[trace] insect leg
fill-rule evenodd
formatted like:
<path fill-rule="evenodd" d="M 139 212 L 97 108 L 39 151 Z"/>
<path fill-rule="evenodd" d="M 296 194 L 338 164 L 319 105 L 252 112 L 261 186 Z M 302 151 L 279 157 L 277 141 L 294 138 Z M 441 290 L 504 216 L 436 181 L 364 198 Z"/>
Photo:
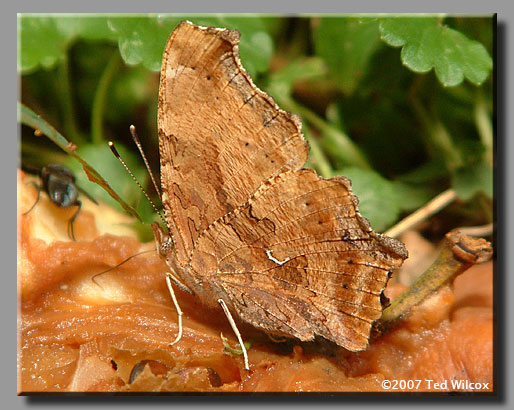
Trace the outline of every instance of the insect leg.
<path fill-rule="evenodd" d="M 183 332 L 182 319 L 183 313 L 180 308 L 173 289 L 172 287 L 171 280 L 177 281 L 176 280 L 171 273 L 167 272 L 166 275 L 166 281 L 169 292 L 171 296 L 178 315 L 178 334 L 175 340 L 168 345 L 171 346 L 175 344 L 180 341 Z"/>
<path fill-rule="evenodd" d="M 29 210 L 22 214 L 25 216 L 30 213 L 39 201 L 40 199 L 40 194 L 42 187 L 42 186 L 32 181 L 28 184 L 36 186 L 38 188 L 37 195 L 37 199 L 36 201 Z"/>
<path fill-rule="evenodd" d="M 72 238 L 74 242 L 76 239 L 74 233 L 73 223 L 77 216 L 80 211 L 81 207 L 81 201 L 79 201 L 77 200 L 75 204 L 76 205 L 78 205 L 78 208 L 74 215 L 71 218 L 68 223 L 68 236 Z"/>
<path fill-rule="evenodd" d="M 223 309 L 226 316 L 237 338 L 244 356 L 244 361 L 245 369 L 249 371 L 249 367 L 247 351 L 245 347 L 240 333 L 230 312 L 223 299 L 218 299 L 218 301 Z"/>
<path fill-rule="evenodd" d="M 193 295 L 195 294 L 192 290 L 185 285 L 179 280 L 170 273 L 168 273 L 166 274 L 171 276 L 169 278 L 174 282 L 177 287 L 183 291 Z"/>

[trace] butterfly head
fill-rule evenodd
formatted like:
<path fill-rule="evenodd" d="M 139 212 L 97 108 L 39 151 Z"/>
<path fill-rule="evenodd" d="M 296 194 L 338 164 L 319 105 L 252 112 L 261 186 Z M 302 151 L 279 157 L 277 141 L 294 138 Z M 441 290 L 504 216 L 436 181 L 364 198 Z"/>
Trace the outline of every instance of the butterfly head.
<path fill-rule="evenodd" d="M 174 283 L 182 290 L 191 294 L 195 294 L 191 287 L 190 275 L 187 274 L 187 270 L 181 269 L 177 263 L 174 248 L 173 241 L 170 235 L 164 231 L 158 223 L 153 223 L 152 227 L 155 239 L 157 251 L 162 259 L 164 259 L 170 270 Z"/>
<path fill-rule="evenodd" d="M 160 256 L 167 259 L 170 254 L 174 248 L 172 239 L 169 234 L 165 233 L 164 231 L 158 223 L 152 223 L 152 227 L 154 234 L 156 245 L 156 249 Z"/>

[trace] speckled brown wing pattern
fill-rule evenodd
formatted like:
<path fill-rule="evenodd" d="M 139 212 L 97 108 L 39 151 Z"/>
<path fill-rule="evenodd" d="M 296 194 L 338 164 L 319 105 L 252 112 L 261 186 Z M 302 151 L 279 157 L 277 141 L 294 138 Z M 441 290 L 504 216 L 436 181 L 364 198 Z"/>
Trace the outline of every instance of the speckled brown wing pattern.
<path fill-rule="evenodd" d="M 351 193 L 349 180 L 343 177 L 324 179 L 311 170 L 302 169 L 283 173 L 264 184 L 246 204 L 210 226 L 200 237 L 193 256 L 192 267 L 203 274 L 229 295 L 232 306 L 239 316 L 256 326 L 272 332 L 292 335 L 303 340 L 310 340 L 318 334 L 350 350 L 362 350 L 367 346 L 371 325 L 382 313 L 381 295 L 387 282 L 390 271 L 401 264 L 406 255 L 404 247 L 397 241 L 374 232 L 367 221 L 358 213 L 356 197 Z"/>
<path fill-rule="evenodd" d="M 382 294 L 391 270 L 400 265 L 407 255 L 402 243 L 372 231 L 367 220 L 358 213 L 356 197 L 351 193 L 349 180 L 343 177 L 324 179 L 311 170 L 301 169 L 307 158 L 308 148 L 301 133 L 301 123 L 297 117 L 281 110 L 270 97 L 255 86 L 240 64 L 237 46 L 239 35 L 236 31 L 199 27 L 185 21 L 172 33 L 165 50 L 162 67 L 158 117 L 160 142 L 162 198 L 169 227 L 175 245 L 177 262 L 184 267 L 182 275 L 190 275 L 197 294 L 208 304 L 222 297 L 230 309 L 242 319 L 271 333 L 289 335 L 308 341 L 320 335 L 350 350 L 363 350 L 367 345 L 372 323 L 381 316 Z"/>
<path fill-rule="evenodd" d="M 239 32 L 212 28 L 204 29 L 184 21 L 173 32 L 164 51 L 159 98 L 158 122 L 160 147 L 162 198 L 180 264 L 186 264 L 200 234 L 212 223 L 246 202 L 262 183 L 283 171 L 300 168 L 305 162 L 308 154 L 308 147 L 301 133 L 301 124 L 298 118 L 279 109 L 271 97 L 257 89 L 240 63 L 237 46 L 239 39 Z"/>

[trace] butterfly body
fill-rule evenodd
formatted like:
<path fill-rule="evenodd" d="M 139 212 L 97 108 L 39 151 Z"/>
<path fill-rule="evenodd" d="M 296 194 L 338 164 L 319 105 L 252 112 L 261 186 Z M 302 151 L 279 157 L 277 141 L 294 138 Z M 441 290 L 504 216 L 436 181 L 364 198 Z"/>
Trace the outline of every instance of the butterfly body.
<path fill-rule="evenodd" d="M 225 297 L 221 288 L 217 287 L 215 282 L 210 281 L 204 276 L 187 266 L 179 264 L 173 249 L 173 243 L 171 239 L 156 222 L 152 226 L 156 240 L 156 244 L 157 250 L 161 256 L 165 261 L 176 280 L 175 284 L 182 290 L 198 297 L 204 305 L 217 308 L 218 306 L 217 299 Z"/>
<path fill-rule="evenodd" d="M 350 181 L 344 177 L 326 179 L 303 167 L 310 149 L 303 137 L 299 118 L 280 109 L 271 97 L 256 87 L 242 66 L 238 54 L 239 33 L 228 29 L 205 28 L 184 21 L 172 32 L 164 53 L 160 84 L 158 120 L 161 173 L 162 200 L 170 233 L 169 238 L 160 228 L 154 227 L 157 245 L 179 285 L 196 294 L 205 305 L 214 306 L 222 298 L 229 310 L 243 320 L 270 333 L 311 340 L 318 334 L 350 350 L 362 350 L 367 346 L 372 323 L 381 316 L 384 290 L 391 271 L 400 265 L 408 255 L 402 243 L 374 232 L 358 211 L 358 199 L 352 194 Z"/>

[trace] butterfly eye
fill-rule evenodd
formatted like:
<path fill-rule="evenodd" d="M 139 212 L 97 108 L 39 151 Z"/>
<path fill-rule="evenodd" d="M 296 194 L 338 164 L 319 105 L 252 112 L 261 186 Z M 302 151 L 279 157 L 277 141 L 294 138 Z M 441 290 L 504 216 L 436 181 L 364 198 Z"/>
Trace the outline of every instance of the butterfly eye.
<path fill-rule="evenodd" d="M 165 236 L 163 239 L 163 240 L 160 245 L 160 254 L 164 256 L 168 255 L 173 249 L 173 244 L 171 239 L 169 236 Z"/>

